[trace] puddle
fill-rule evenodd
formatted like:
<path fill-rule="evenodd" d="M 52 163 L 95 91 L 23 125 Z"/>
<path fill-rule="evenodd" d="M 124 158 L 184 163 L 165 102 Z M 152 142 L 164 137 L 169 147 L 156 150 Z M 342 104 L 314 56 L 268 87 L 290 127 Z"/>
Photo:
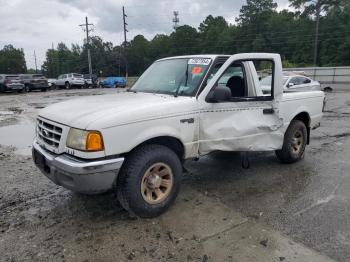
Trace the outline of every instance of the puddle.
<path fill-rule="evenodd" d="M 35 123 L 31 121 L 27 120 L 22 122 L 18 124 L 0 127 L 0 145 L 16 147 L 15 153 L 23 155 L 31 155 L 31 147 L 35 134 Z"/>

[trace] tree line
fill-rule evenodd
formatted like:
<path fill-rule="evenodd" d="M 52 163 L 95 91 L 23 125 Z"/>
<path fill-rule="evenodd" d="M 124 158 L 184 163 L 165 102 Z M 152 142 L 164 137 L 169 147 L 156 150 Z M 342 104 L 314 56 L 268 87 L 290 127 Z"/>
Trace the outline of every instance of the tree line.
<path fill-rule="evenodd" d="M 125 75 L 126 71 L 133 76 L 138 76 L 154 61 L 162 57 L 192 54 L 216 53 L 231 54 L 245 52 L 272 52 L 281 54 L 285 67 L 311 66 L 315 63 L 319 66 L 333 66 L 350 65 L 350 0 L 289 0 L 295 11 L 287 10 L 277 11 L 277 4 L 272 0 L 249 0 L 241 8 L 235 24 L 230 24 L 221 16 L 214 17 L 210 14 L 197 28 L 187 25 L 182 25 L 169 35 L 159 34 L 149 41 L 142 35 L 138 35 L 124 45 L 115 46 L 110 42 L 104 42 L 102 38 L 95 36 L 90 39 L 90 47 L 94 74 L 105 76 L 112 75 Z M 69 48 L 63 43 L 59 43 L 56 48 L 47 50 L 46 59 L 42 66 L 42 72 L 49 77 L 56 77 L 60 74 L 70 72 L 88 73 L 87 52 L 87 44 L 81 46 L 74 44 Z M 317 53 L 315 57 L 316 25 L 318 25 Z M 0 56 L 0 70 L 2 60 Z"/>

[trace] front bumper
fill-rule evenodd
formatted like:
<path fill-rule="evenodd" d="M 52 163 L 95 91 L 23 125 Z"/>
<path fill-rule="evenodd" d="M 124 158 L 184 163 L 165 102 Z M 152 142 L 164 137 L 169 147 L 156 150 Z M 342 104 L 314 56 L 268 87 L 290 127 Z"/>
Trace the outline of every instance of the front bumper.
<path fill-rule="evenodd" d="M 24 85 L 22 84 L 12 84 L 4 86 L 6 87 L 6 90 L 20 90 L 24 89 Z"/>
<path fill-rule="evenodd" d="M 70 190 L 86 194 L 96 194 L 106 192 L 114 187 L 118 173 L 124 161 L 124 158 L 119 158 L 94 161 L 86 161 L 78 160 L 67 155 L 57 155 L 47 151 L 38 144 L 35 139 L 33 143 L 32 153 L 34 162 L 38 168 L 42 171 L 42 173 L 56 184 L 64 187 Z"/>

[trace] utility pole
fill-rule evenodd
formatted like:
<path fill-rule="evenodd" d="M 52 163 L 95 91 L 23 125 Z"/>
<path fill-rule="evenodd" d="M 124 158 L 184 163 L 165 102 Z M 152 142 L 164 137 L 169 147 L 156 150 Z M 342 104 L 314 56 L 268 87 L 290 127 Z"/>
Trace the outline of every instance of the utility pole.
<path fill-rule="evenodd" d="M 320 15 L 321 17 L 322 6 L 321 1 L 317 1 L 316 4 L 316 25 L 315 32 L 314 49 L 314 55 L 313 62 L 314 66 L 317 66 L 318 59 L 318 45 L 319 31 Z"/>
<path fill-rule="evenodd" d="M 125 67 L 126 73 L 125 71 L 126 80 L 127 82 L 128 76 L 128 64 L 126 56 L 127 41 L 126 34 L 128 32 L 127 28 L 126 28 L 128 24 L 126 22 L 126 18 L 127 16 L 125 12 L 125 8 L 123 5 L 122 9 L 123 15 L 123 20 L 124 36 L 124 44 L 123 42 L 124 50 L 125 63 Z"/>
<path fill-rule="evenodd" d="M 36 53 L 34 49 L 34 56 L 35 62 L 36 74 L 37 72 L 37 64 Z"/>
<path fill-rule="evenodd" d="M 176 30 L 179 26 L 180 19 L 179 18 L 179 13 L 178 11 L 175 11 L 173 12 L 174 16 L 173 21 L 174 25 L 173 28 L 176 32 Z"/>
<path fill-rule="evenodd" d="M 93 28 L 89 28 L 95 25 L 91 24 L 88 23 L 88 18 L 86 15 L 86 19 L 85 24 L 78 25 L 84 30 L 82 31 L 86 32 L 86 40 L 87 50 L 88 58 L 89 74 L 91 78 L 92 72 L 91 55 L 90 51 L 89 36 L 89 32 L 93 31 Z"/>

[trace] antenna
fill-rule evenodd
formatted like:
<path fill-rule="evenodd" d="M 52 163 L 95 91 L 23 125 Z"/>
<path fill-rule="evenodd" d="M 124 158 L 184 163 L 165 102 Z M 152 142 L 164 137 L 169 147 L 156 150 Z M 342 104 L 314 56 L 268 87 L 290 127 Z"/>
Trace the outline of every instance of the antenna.
<path fill-rule="evenodd" d="M 176 32 L 176 30 L 179 26 L 180 19 L 179 18 L 179 13 L 178 11 L 174 11 L 173 13 L 174 17 L 173 20 L 174 26 L 173 24 L 173 28 Z"/>

